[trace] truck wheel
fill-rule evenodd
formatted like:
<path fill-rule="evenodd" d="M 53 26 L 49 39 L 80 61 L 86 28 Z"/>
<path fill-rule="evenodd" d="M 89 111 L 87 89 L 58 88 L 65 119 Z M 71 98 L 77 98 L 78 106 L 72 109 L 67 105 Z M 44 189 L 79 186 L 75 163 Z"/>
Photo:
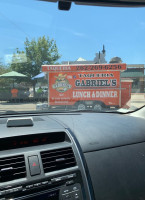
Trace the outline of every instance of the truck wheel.
<path fill-rule="evenodd" d="M 78 109 L 79 110 L 85 110 L 86 109 L 86 105 L 82 103 L 80 103 L 80 105 L 79 103 L 77 107 Z"/>
<path fill-rule="evenodd" d="M 101 111 L 102 109 L 102 105 L 97 103 L 96 103 L 93 108 L 94 108 L 95 111 Z"/>

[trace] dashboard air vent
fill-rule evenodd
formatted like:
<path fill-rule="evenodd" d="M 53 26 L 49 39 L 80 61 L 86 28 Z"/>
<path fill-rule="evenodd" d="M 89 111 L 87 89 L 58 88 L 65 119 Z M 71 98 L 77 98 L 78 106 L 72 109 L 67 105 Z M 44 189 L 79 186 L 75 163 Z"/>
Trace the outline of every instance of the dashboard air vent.
<path fill-rule="evenodd" d="M 19 156 L 8 157 L 0 158 L 0 182 L 4 182 L 13 180 L 23 178 L 27 177 L 26 176 L 26 168 L 25 164 L 24 155 L 17 155 Z"/>
<path fill-rule="evenodd" d="M 76 166 L 76 162 L 75 157 L 73 151 L 71 147 L 67 147 L 69 148 L 56 149 L 54 150 L 41 152 L 41 155 L 44 171 L 46 173 L 54 171 L 68 168 Z"/>

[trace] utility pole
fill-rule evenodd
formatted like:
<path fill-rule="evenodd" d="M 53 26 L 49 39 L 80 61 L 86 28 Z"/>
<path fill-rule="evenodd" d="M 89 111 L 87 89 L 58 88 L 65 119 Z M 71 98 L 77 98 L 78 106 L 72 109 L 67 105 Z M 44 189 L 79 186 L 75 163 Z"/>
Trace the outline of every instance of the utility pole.
<path fill-rule="evenodd" d="M 100 65 L 100 50 L 99 52 L 99 58 L 98 61 Z"/>
<path fill-rule="evenodd" d="M 105 55 L 106 52 L 105 47 L 103 44 L 103 48 L 102 53 Z"/>

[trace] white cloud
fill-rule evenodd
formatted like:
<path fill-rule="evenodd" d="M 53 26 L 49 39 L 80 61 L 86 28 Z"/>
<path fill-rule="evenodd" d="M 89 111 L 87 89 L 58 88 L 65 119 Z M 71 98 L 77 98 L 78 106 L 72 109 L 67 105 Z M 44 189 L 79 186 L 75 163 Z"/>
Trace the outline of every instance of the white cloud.
<path fill-rule="evenodd" d="M 62 31 L 67 32 L 76 36 L 81 37 L 86 37 L 86 35 L 85 34 L 81 32 L 76 32 L 78 31 L 67 28 L 63 28 L 65 27 L 61 28 L 63 27 L 59 28 L 57 27 L 58 30 Z"/>
<path fill-rule="evenodd" d="M 85 34 L 83 33 L 77 32 L 73 32 L 74 35 L 81 37 L 85 37 Z"/>
<path fill-rule="evenodd" d="M 18 57 L 19 59 L 16 60 L 15 63 L 26 63 L 27 62 L 27 58 L 25 53 L 21 53 L 23 54 L 19 54 Z M 6 54 L 4 58 L 5 63 L 10 64 L 12 61 L 13 54 Z"/>

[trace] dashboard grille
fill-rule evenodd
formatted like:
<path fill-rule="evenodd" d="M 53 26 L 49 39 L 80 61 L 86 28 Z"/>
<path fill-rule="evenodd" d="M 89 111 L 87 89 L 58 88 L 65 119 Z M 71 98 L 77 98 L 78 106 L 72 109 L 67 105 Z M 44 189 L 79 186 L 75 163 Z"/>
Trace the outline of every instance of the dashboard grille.
<path fill-rule="evenodd" d="M 18 156 L 8 157 L 0 158 L 0 182 L 4 182 L 26 177 L 26 168 L 25 164 L 24 155 L 20 155 Z"/>
<path fill-rule="evenodd" d="M 56 149 L 54 150 L 41 152 L 41 155 L 44 171 L 46 173 L 54 171 L 68 168 L 76 166 L 76 162 L 75 157 L 73 151 L 71 147 L 69 147 L 67 148 Z"/>

